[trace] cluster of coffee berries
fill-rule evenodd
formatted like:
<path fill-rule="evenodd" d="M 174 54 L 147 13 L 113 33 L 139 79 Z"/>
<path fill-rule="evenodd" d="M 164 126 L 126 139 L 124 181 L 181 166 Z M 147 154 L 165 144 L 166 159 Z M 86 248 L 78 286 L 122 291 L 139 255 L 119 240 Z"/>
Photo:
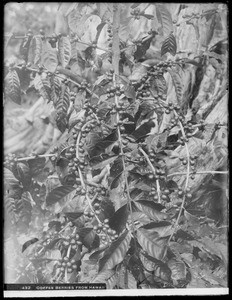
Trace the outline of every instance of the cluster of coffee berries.
<path fill-rule="evenodd" d="M 71 144 L 69 148 L 68 149 L 67 148 L 65 152 L 65 156 L 67 159 L 71 159 L 75 158 L 75 154 L 76 152 L 75 148 L 75 144 Z"/>
<path fill-rule="evenodd" d="M 17 162 L 17 158 L 15 154 L 11 153 L 5 156 L 4 167 L 5 167 L 11 170 L 14 168 Z"/>
<path fill-rule="evenodd" d="M 42 74 L 44 71 L 44 67 L 40 65 L 38 65 L 38 72 L 37 70 L 38 75 L 42 75 Z"/>
<path fill-rule="evenodd" d="M 174 106 L 172 102 L 170 102 L 166 105 L 165 109 L 165 113 L 168 114 L 169 114 L 174 110 Z"/>
<path fill-rule="evenodd" d="M 118 237 L 118 235 L 115 230 L 111 229 L 109 225 L 109 220 L 107 217 L 103 222 L 97 225 L 94 225 L 93 229 L 95 230 L 97 234 L 99 234 L 102 244 L 106 244 L 105 245 L 117 239 Z"/>
<path fill-rule="evenodd" d="M 79 177 L 79 171 L 78 171 L 79 169 L 82 170 L 85 168 L 86 163 L 84 158 L 82 157 L 76 158 L 76 157 L 71 161 L 70 161 L 68 165 L 69 169 L 69 174 L 73 174 L 77 177 Z M 82 190 L 83 189 L 79 190 L 80 187 L 79 186 L 77 192 L 81 194 L 85 194 L 81 192 Z"/>
<path fill-rule="evenodd" d="M 107 193 L 107 189 L 103 186 L 99 186 L 95 188 L 95 190 L 98 194 L 98 200 L 102 200 L 102 197 L 99 197 L 100 195 L 105 196 Z M 95 205 L 97 204 L 96 202 Z"/>
<path fill-rule="evenodd" d="M 180 137 L 177 141 L 177 143 L 181 145 L 182 146 L 184 146 L 186 142 L 187 144 L 189 141 L 189 139 L 185 136 L 180 136 Z"/>
<path fill-rule="evenodd" d="M 155 174 L 151 171 L 150 170 L 147 174 L 148 179 L 152 181 L 160 179 L 165 179 L 165 174 L 166 174 L 164 170 L 159 168 L 157 168 Z"/>
<path fill-rule="evenodd" d="M 122 135 L 125 131 L 124 121 L 120 120 L 119 120 L 117 124 L 118 128 L 119 126 L 120 132 Z"/>
<path fill-rule="evenodd" d="M 58 233 L 56 232 L 48 232 L 43 240 L 42 245 L 44 247 L 45 247 L 49 246 L 52 241 L 56 238 L 58 237 Z"/>
<path fill-rule="evenodd" d="M 196 170 L 196 161 L 198 157 L 198 155 L 190 155 L 190 162 L 191 172 L 195 172 Z"/>
<path fill-rule="evenodd" d="M 78 119 L 73 129 L 72 134 L 74 141 L 76 142 L 77 139 L 80 132 L 86 121 L 85 117 L 84 119 Z"/>
<path fill-rule="evenodd" d="M 107 88 L 106 93 L 107 91 L 107 99 L 108 99 L 115 96 L 116 94 L 116 96 L 120 96 L 122 93 L 122 92 L 119 85 L 115 86 L 117 87 L 113 87 Z"/>
<path fill-rule="evenodd" d="M 188 122 L 182 127 L 184 127 L 185 133 L 187 138 L 188 138 L 192 137 L 195 131 L 195 127 L 194 129 L 192 122 Z"/>
<path fill-rule="evenodd" d="M 108 42 L 108 50 L 111 51 L 112 51 L 112 44 L 113 46 L 112 41 L 113 35 L 112 28 L 111 24 L 108 24 L 107 32 L 108 36 L 107 40 Z M 112 55 L 113 54 L 109 53 L 108 60 L 111 64 L 112 62 Z M 108 80 L 110 80 L 109 77 Z"/>
<path fill-rule="evenodd" d="M 74 271 L 80 271 L 80 261 L 76 261 L 75 259 L 72 259 L 66 256 L 57 262 L 57 269 L 59 269 L 60 273 L 64 274 L 65 272 L 66 269 L 67 271 L 67 273 L 72 273 Z"/>
<path fill-rule="evenodd" d="M 184 196 L 185 195 L 187 199 L 191 199 L 192 198 L 192 194 L 190 193 L 191 189 L 188 187 L 184 190 L 180 187 L 178 187 L 178 195 L 180 198 Z"/>
<path fill-rule="evenodd" d="M 139 20 L 140 19 L 140 15 L 141 13 L 140 8 L 135 8 L 135 9 L 131 11 L 131 15 L 134 16 L 135 19 Z"/>
<path fill-rule="evenodd" d="M 86 81 L 88 80 L 83 80 L 78 88 L 80 91 L 83 91 L 91 87 L 91 84 Z"/>
<path fill-rule="evenodd" d="M 114 70 L 111 68 L 108 73 L 107 71 L 105 74 L 107 78 L 107 80 L 112 81 L 113 79 Z"/>
<path fill-rule="evenodd" d="M 62 240 L 61 244 L 65 249 L 69 249 L 67 248 L 71 247 L 71 249 L 76 251 L 78 248 L 78 247 L 82 245 L 82 242 L 80 241 L 80 237 L 77 233 L 73 233 L 71 234 L 64 239 Z"/>
<path fill-rule="evenodd" d="M 33 35 L 33 33 L 31 29 L 28 29 L 27 36 L 32 37 Z"/>
<path fill-rule="evenodd" d="M 110 43 L 108 44 L 109 50 L 111 50 L 112 46 L 112 40 L 113 36 L 112 27 L 110 24 L 107 29 L 108 36 L 107 41 Z"/>
<path fill-rule="evenodd" d="M 52 48 L 56 48 L 56 44 L 58 39 L 58 34 L 57 36 L 54 32 L 51 36 L 51 37 L 48 41 L 51 45 Z"/>

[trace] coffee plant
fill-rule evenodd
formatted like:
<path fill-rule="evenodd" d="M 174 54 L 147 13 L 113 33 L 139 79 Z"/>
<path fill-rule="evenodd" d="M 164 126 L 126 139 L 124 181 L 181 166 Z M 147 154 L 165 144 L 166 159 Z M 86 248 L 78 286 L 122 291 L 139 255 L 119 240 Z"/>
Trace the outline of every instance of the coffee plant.
<path fill-rule="evenodd" d="M 56 19 L 54 32 L 46 32 L 46 25 L 41 29 L 27 27 L 27 32 L 19 35 L 16 31 L 5 35 L 4 128 L 4 176 L 5 250 L 6 280 L 17 283 L 106 283 L 107 289 L 184 288 L 227 287 L 227 235 L 228 231 L 227 132 L 227 7 L 220 3 L 192 4 L 135 3 L 57 3 Z M 13 58 L 7 56 L 7 48 L 13 45 L 19 50 Z"/>

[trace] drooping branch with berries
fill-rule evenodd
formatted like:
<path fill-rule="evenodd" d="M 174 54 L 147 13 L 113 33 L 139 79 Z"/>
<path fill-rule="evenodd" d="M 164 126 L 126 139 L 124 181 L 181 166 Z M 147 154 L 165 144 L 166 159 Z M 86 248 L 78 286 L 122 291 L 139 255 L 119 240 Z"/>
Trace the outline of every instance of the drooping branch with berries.
<path fill-rule="evenodd" d="M 199 284 L 205 287 L 226 287 L 226 244 L 228 223 L 227 214 L 228 187 L 227 182 L 227 68 L 225 63 L 228 52 L 225 46 L 224 7 L 220 4 L 209 4 L 207 9 L 200 5 L 195 6 L 197 13 L 189 14 L 194 8 L 190 5 L 185 5 L 150 3 L 70 3 L 68 9 L 63 3 L 59 9 L 55 32 L 51 34 L 42 29 L 38 33 L 30 30 L 25 35 L 14 33 L 7 35 L 5 49 L 18 40 L 20 53 L 17 59 L 7 61 L 4 90 L 5 120 L 4 195 L 8 236 L 25 240 L 21 245 L 20 254 L 24 263 L 18 270 L 15 281 L 25 283 L 32 277 L 40 283 L 105 283 L 108 289 L 172 288 L 195 287 Z M 29 109 L 24 106 L 25 97 L 33 94 L 36 100 Z M 12 104 L 24 108 L 10 120 Z M 189 39 L 188 32 L 198 39 L 196 43 Z M 208 25 L 209 32 L 201 29 L 203 23 Z M 221 39 L 221 51 L 218 50 L 218 34 Z M 220 30 L 211 24 L 219 22 Z M 25 143 L 14 143 L 14 138 Z"/>

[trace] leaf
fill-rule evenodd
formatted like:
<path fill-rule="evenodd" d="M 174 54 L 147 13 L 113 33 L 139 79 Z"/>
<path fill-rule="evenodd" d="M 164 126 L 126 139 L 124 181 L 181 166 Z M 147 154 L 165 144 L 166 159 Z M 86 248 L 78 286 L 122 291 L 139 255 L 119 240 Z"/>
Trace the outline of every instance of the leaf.
<path fill-rule="evenodd" d="M 102 22 L 109 21 L 111 20 L 112 16 L 112 4 L 108 3 L 97 3 L 97 7 L 98 13 L 102 21 Z"/>
<path fill-rule="evenodd" d="M 113 270 L 106 270 L 99 272 L 95 278 L 92 278 L 94 279 L 90 282 L 95 283 L 104 283 L 109 279 L 115 274 L 115 271 Z"/>
<path fill-rule="evenodd" d="M 75 221 L 75 220 L 83 215 L 83 212 L 65 212 L 65 216 L 71 221 Z"/>
<path fill-rule="evenodd" d="M 189 241 L 194 240 L 195 240 L 195 238 L 187 232 L 181 229 L 180 229 L 176 232 L 175 236 L 176 240 L 180 239 Z"/>
<path fill-rule="evenodd" d="M 7 96 L 14 102 L 18 104 L 21 104 L 21 94 L 20 81 L 17 72 L 14 70 L 10 70 L 7 75 L 5 79 L 5 89 L 4 91 L 6 95 Z"/>
<path fill-rule="evenodd" d="M 173 70 L 170 68 L 167 69 L 169 73 L 171 76 L 175 90 L 176 94 L 177 101 L 180 105 L 181 103 L 181 102 L 183 94 L 183 88 L 182 79 L 178 72 L 174 70 Z"/>
<path fill-rule="evenodd" d="M 51 88 L 50 83 L 47 78 L 43 77 L 37 73 L 33 81 L 34 86 L 40 93 L 43 98 L 49 102 L 50 100 L 51 102 L 51 96 L 50 98 L 51 92 Z"/>
<path fill-rule="evenodd" d="M 135 89 L 131 84 L 126 84 L 124 87 L 124 93 L 127 98 L 131 98 L 131 99 L 135 100 L 135 98 L 136 94 Z"/>
<path fill-rule="evenodd" d="M 159 212 L 165 208 L 166 207 L 162 205 L 162 204 L 154 202 L 153 201 L 140 199 L 141 200 L 139 200 L 134 203 L 139 203 L 139 204 L 147 206 L 151 208 L 152 209 L 159 211 Z"/>
<path fill-rule="evenodd" d="M 107 23 L 105 22 L 101 22 L 97 27 L 97 34 L 96 35 L 95 42 L 97 45 L 98 40 L 102 30 Z"/>
<path fill-rule="evenodd" d="M 183 261 L 179 261 L 175 259 L 172 259 L 167 262 L 167 264 L 168 266 L 171 271 L 171 276 L 173 280 L 182 280 L 186 278 L 186 276 L 187 272 L 185 263 Z"/>
<path fill-rule="evenodd" d="M 96 262 L 103 256 L 103 252 L 107 249 L 105 248 L 108 248 L 108 246 L 104 246 L 106 247 L 101 248 L 98 250 L 94 252 L 89 256 L 89 260 L 96 261 Z"/>
<path fill-rule="evenodd" d="M 134 54 L 134 57 L 137 61 L 145 55 L 147 50 L 149 49 L 151 42 L 153 38 L 153 36 L 148 37 L 150 36 L 144 38 L 144 42 L 142 39 L 141 44 L 142 45 L 138 45 L 136 50 Z"/>
<path fill-rule="evenodd" d="M 171 277 L 171 271 L 166 263 L 162 262 L 161 260 L 157 260 L 157 259 L 143 252 L 141 252 L 140 258 L 143 263 L 144 267 L 149 270 L 152 271 L 155 276 L 167 281 L 170 281 Z"/>
<path fill-rule="evenodd" d="M 123 169 L 122 157 L 121 159 L 121 157 L 117 157 L 116 161 L 115 159 L 114 162 L 110 170 L 110 176 L 112 176 L 114 178 L 118 176 L 118 175 L 122 173 Z"/>
<path fill-rule="evenodd" d="M 228 246 L 221 244 L 213 241 L 213 240 L 208 237 L 205 236 L 199 240 L 195 246 L 198 247 L 205 252 L 205 251 L 211 254 L 214 254 L 219 257 L 224 261 L 227 262 L 228 258 L 227 256 Z M 223 252 L 222 250 L 223 248 Z"/>
<path fill-rule="evenodd" d="M 70 38 L 65 36 L 63 36 L 59 39 L 58 44 L 58 57 L 62 67 L 65 68 L 68 64 L 70 60 L 71 56 L 71 47 Z"/>
<path fill-rule="evenodd" d="M 178 189 L 178 187 L 177 183 L 173 180 L 168 180 L 166 184 L 167 189 L 171 190 L 169 191 L 174 191 Z"/>
<path fill-rule="evenodd" d="M 160 222 L 152 222 L 143 226 L 143 228 L 151 231 L 152 232 L 156 232 L 158 233 L 160 237 L 170 236 L 172 232 L 172 224 L 166 221 L 162 221 Z"/>
<path fill-rule="evenodd" d="M 4 184 L 6 187 L 6 189 L 11 189 L 18 186 L 19 188 L 19 180 L 16 179 L 14 175 L 9 169 L 5 168 L 4 169 Z"/>
<path fill-rule="evenodd" d="M 23 244 L 22 249 L 22 253 L 31 245 L 37 242 L 38 240 L 38 238 L 34 238 L 32 239 L 31 239 Z"/>
<path fill-rule="evenodd" d="M 131 5 L 132 10 L 133 9 L 139 6 L 141 3 L 135 3 Z"/>
<path fill-rule="evenodd" d="M 138 209 L 143 212 L 153 220 L 156 221 L 161 221 L 167 219 L 168 215 L 164 213 L 162 213 L 160 207 L 161 207 L 159 204 L 152 201 L 146 200 L 139 200 L 132 203 L 138 208 L 136 209 Z"/>
<path fill-rule="evenodd" d="M 31 182 L 31 176 L 30 169 L 27 163 L 18 162 L 16 166 L 17 170 L 17 175 L 16 177 L 22 182 L 24 186 L 29 186 Z"/>
<path fill-rule="evenodd" d="M 99 247 L 100 243 L 100 241 L 99 237 L 94 230 L 91 229 L 93 228 L 81 228 L 79 232 L 80 238 L 84 246 L 90 251 L 94 249 Z"/>
<path fill-rule="evenodd" d="M 65 19 L 63 12 L 59 11 L 56 12 L 55 21 L 55 28 L 54 32 L 58 35 L 60 33 L 64 35 L 68 35 L 69 33 L 68 22 L 66 17 Z"/>
<path fill-rule="evenodd" d="M 175 55 L 177 50 L 177 46 L 175 37 L 172 32 L 164 41 L 161 48 L 161 56 L 162 56 L 167 53 L 169 53 L 173 55 L 174 57 Z"/>
<path fill-rule="evenodd" d="M 43 50 L 41 58 L 41 64 L 44 65 L 45 68 L 52 73 L 54 73 L 55 72 L 58 65 L 57 51 L 56 49 L 51 47 L 50 43 L 49 43 L 46 41 L 43 46 Z"/>
<path fill-rule="evenodd" d="M 151 86 L 152 92 L 154 89 L 157 93 L 161 93 L 166 96 L 167 94 L 167 83 L 164 77 L 162 76 L 164 75 L 157 75 L 153 77 L 151 81 Z"/>
<path fill-rule="evenodd" d="M 28 56 L 28 62 L 33 63 L 31 64 L 36 65 L 40 64 L 41 60 L 42 50 L 43 46 L 43 42 L 40 35 L 35 35 L 32 39 L 30 45 Z"/>
<path fill-rule="evenodd" d="M 116 156 L 112 156 L 104 160 L 103 160 L 100 162 L 96 164 L 92 165 L 92 168 L 96 170 L 97 169 L 102 169 L 106 166 L 112 163 L 116 160 L 118 156 L 114 155 Z"/>
<path fill-rule="evenodd" d="M 61 91 L 55 107 L 57 115 L 57 119 L 56 120 L 57 126 L 61 132 L 64 132 L 66 128 L 68 122 L 67 117 L 67 113 L 69 108 L 70 102 L 70 91 L 69 87 L 64 84 L 61 87 Z"/>
<path fill-rule="evenodd" d="M 29 48 L 31 42 L 32 36 L 28 35 L 30 36 L 26 35 L 23 40 L 20 46 L 19 52 L 23 59 L 26 61 L 28 60 L 28 56 Z"/>
<path fill-rule="evenodd" d="M 140 63 L 138 63 L 134 66 L 132 74 L 128 77 L 131 81 L 140 81 L 147 72 L 147 67 Z"/>
<path fill-rule="evenodd" d="M 61 186 L 54 189 L 47 195 L 46 199 L 46 203 L 48 206 L 52 205 L 61 200 L 70 193 L 76 189 L 72 186 Z"/>
<path fill-rule="evenodd" d="M 137 231 L 136 236 L 137 234 L 137 239 L 139 243 L 143 250 L 144 250 L 151 256 L 159 260 L 162 260 L 164 257 L 166 253 L 167 249 L 167 239 L 159 239 L 158 237 L 158 233 L 154 232 L 150 232 L 147 230 L 143 228 L 139 228 Z"/>
<path fill-rule="evenodd" d="M 99 271 L 108 270 L 108 269 L 112 269 L 118 264 L 123 261 L 124 258 L 128 250 L 131 239 L 131 237 L 130 233 L 126 230 L 116 241 L 112 243 L 110 247 L 106 250 L 103 257 L 99 262 Z"/>
<path fill-rule="evenodd" d="M 37 175 L 44 169 L 46 161 L 45 157 L 36 157 L 36 158 L 29 160 L 28 161 L 28 165 L 30 169 L 30 171 L 32 176 L 36 176 Z"/>
<path fill-rule="evenodd" d="M 124 205 L 120 208 L 113 214 L 109 220 L 109 226 L 119 234 L 125 227 L 126 223 L 128 219 L 128 215 L 129 215 L 127 204 L 125 205 Z"/>
<path fill-rule="evenodd" d="M 167 8 L 165 4 L 156 3 L 155 5 L 156 9 L 156 14 L 157 18 L 161 24 L 162 26 L 163 37 L 164 35 L 165 37 L 169 35 L 172 30 L 173 32 L 173 23 L 171 14 Z M 155 30 L 157 29 L 155 28 L 154 28 Z"/>
<path fill-rule="evenodd" d="M 133 273 L 127 272 L 127 288 L 130 289 L 137 289 L 137 281 L 133 275 L 131 274 Z"/>

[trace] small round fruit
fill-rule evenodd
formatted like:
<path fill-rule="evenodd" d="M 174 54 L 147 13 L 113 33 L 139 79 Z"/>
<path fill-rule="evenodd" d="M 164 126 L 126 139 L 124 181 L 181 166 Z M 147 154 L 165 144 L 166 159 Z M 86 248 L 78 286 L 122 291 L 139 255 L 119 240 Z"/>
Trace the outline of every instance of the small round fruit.
<path fill-rule="evenodd" d="M 187 193 L 186 196 L 186 198 L 191 199 L 192 198 L 192 194 L 191 193 Z"/>

